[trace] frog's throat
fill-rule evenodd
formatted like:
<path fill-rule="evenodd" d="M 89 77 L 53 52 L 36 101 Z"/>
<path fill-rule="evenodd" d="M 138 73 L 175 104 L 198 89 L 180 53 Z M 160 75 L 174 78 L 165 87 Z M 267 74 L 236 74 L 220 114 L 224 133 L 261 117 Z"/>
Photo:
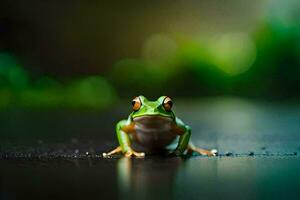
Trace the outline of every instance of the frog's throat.
<path fill-rule="evenodd" d="M 157 115 L 142 115 L 144 116 L 136 117 L 132 120 L 135 124 L 135 128 L 137 129 L 141 129 L 144 131 L 152 130 L 156 129 L 158 130 L 163 128 L 164 127 L 170 129 L 171 125 L 172 124 L 174 123 L 174 119 L 170 117 L 168 117 Z"/>
<path fill-rule="evenodd" d="M 167 116 L 158 114 L 148 114 L 146 115 L 136 116 L 132 118 L 134 120 L 132 121 L 148 120 L 162 120 L 171 121 L 175 119 L 171 116 Z"/>

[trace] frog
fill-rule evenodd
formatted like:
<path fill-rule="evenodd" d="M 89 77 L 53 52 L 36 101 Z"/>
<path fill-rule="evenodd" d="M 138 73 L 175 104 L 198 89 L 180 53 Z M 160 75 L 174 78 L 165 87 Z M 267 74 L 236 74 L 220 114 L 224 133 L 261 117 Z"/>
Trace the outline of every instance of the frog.
<path fill-rule="evenodd" d="M 217 156 L 217 149 L 208 150 L 196 147 L 190 140 L 191 134 L 191 128 L 175 115 L 172 109 L 173 107 L 173 100 L 168 96 L 161 96 L 155 101 L 150 101 L 145 97 L 140 95 L 132 99 L 132 111 L 127 119 L 119 121 L 116 125 L 116 134 L 119 146 L 107 153 L 103 153 L 102 156 L 106 158 L 116 154 L 122 154 L 126 157 L 139 157 L 137 158 L 145 157 L 146 153 L 155 154 L 161 152 L 168 152 L 167 155 L 181 156 L 186 155 L 194 155 L 194 153 L 206 156 Z M 173 149 L 169 147 L 175 142 Z"/>

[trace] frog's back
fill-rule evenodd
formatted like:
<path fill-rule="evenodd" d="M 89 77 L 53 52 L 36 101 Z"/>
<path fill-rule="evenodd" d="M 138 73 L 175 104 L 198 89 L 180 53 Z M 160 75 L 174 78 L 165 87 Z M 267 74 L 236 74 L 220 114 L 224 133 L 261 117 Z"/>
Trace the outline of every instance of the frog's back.
<path fill-rule="evenodd" d="M 133 119 L 133 121 L 135 125 L 135 132 L 133 135 L 133 140 L 134 144 L 140 147 L 146 151 L 150 151 L 154 152 L 157 151 L 162 150 L 168 145 L 172 143 L 177 136 L 173 133 L 173 129 L 171 128 L 175 125 L 175 121 L 171 118 L 167 117 L 155 116 L 144 116 Z"/>

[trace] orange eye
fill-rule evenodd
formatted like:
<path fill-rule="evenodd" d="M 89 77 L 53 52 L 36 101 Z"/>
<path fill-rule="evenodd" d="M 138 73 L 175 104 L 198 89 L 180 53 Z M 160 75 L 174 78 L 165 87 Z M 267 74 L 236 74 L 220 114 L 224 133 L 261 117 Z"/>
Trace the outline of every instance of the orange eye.
<path fill-rule="evenodd" d="M 132 107 L 134 111 L 136 111 L 140 109 L 142 103 L 141 102 L 140 98 L 139 97 L 135 97 L 132 101 Z"/>
<path fill-rule="evenodd" d="M 166 97 L 163 101 L 163 106 L 166 111 L 171 111 L 171 109 L 173 105 L 172 99 L 170 97 Z"/>

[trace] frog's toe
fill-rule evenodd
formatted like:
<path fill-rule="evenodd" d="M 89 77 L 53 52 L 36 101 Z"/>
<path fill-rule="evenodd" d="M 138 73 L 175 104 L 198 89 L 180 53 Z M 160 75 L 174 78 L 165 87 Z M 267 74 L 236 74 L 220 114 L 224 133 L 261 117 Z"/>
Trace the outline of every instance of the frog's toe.
<path fill-rule="evenodd" d="M 102 153 L 103 158 L 104 157 L 107 157 L 107 153 Z"/>
<path fill-rule="evenodd" d="M 145 157 L 145 153 L 143 152 L 133 152 L 133 154 L 137 157 Z"/>
<path fill-rule="evenodd" d="M 102 157 L 105 158 L 112 158 L 114 154 L 111 154 L 110 152 L 108 153 L 102 153 Z"/>
<path fill-rule="evenodd" d="M 218 151 L 216 149 L 212 149 L 210 152 L 210 156 L 217 156 L 218 155 Z"/>
<path fill-rule="evenodd" d="M 136 152 L 132 150 L 133 151 L 128 151 L 123 155 L 126 157 L 134 157 L 132 156 L 139 157 L 145 157 L 145 153 L 143 152 Z"/>

